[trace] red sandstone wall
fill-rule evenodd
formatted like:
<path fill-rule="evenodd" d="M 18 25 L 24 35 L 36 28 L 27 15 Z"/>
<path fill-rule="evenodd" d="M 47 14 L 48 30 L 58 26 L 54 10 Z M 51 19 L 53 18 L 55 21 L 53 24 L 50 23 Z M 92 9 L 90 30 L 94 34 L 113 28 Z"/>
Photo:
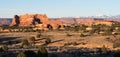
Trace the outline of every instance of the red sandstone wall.
<path fill-rule="evenodd" d="M 37 20 L 39 19 L 41 23 L 41 24 L 45 25 L 50 24 L 53 28 L 54 29 L 58 28 L 57 27 L 57 25 L 62 25 L 64 23 L 62 21 L 52 20 L 54 21 L 49 20 L 47 16 L 43 14 L 27 14 L 23 15 L 20 15 L 19 18 L 16 19 L 15 17 L 16 15 L 14 17 L 12 21 L 12 25 L 11 23 L 12 26 L 18 24 L 18 26 L 26 26 L 35 25 L 40 24 L 36 22 L 35 20 L 38 19 Z M 19 20 L 20 23 L 16 23 L 16 20 Z M 32 23 L 35 21 L 35 23 L 35 24 Z M 46 25 L 46 27 L 47 27 L 47 26 Z"/>

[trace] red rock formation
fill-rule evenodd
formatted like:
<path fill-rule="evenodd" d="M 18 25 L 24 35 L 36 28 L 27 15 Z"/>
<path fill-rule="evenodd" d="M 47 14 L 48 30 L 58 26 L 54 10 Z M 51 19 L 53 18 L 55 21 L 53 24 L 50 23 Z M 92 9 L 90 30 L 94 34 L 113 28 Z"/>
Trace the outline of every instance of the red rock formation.
<path fill-rule="evenodd" d="M 53 28 L 54 29 L 58 28 L 57 27 L 57 25 L 62 25 L 62 22 L 60 21 L 50 21 L 46 15 L 42 14 L 24 14 L 26 15 L 21 15 L 19 16 L 15 15 L 11 25 L 14 26 L 27 26 L 40 24 L 47 25 L 50 24 Z M 44 27 L 46 28 L 48 26 Z"/>
<path fill-rule="evenodd" d="M 15 15 L 11 25 L 14 26 L 12 25 L 23 26 L 28 26 L 37 24 L 44 23 L 49 21 L 47 16 L 43 14 L 24 14 L 26 15 L 22 15 L 20 16 L 19 17 L 20 18 L 16 18 L 18 17 L 17 15 Z M 18 20 L 18 21 L 17 22 L 17 20 Z"/>
<path fill-rule="evenodd" d="M 94 25 L 103 24 L 110 26 L 112 26 L 113 22 L 108 20 L 95 20 L 93 23 Z"/>

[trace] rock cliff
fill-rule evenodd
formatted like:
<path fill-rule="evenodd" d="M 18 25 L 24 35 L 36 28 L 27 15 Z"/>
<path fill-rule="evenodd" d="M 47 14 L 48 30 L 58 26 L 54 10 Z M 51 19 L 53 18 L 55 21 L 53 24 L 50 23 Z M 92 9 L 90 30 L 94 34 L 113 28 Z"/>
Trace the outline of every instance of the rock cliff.
<path fill-rule="evenodd" d="M 21 16 L 15 15 L 12 21 L 12 24 L 10 25 L 15 26 L 27 26 L 34 25 L 42 23 L 45 23 L 49 21 L 47 16 L 43 14 L 27 14 L 23 15 L 19 15 Z"/>
<path fill-rule="evenodd" d="M 61 21 L 54 21 L 56 20 L 53 21 L 49 20 L 47 16 L 44 14 L 27 14 L 23 15 L 19 15 L 21 16 L 15 15 L 12 21 L 11 26 L 28 26 L 41 24 L 45 25 L 51 25 L 53 29 L 56 29 L 57 27 L 57 25 L 62 25 L 64 23 Z M 48 26 L 46 26 L 46 27 L 47 27 Z"/>

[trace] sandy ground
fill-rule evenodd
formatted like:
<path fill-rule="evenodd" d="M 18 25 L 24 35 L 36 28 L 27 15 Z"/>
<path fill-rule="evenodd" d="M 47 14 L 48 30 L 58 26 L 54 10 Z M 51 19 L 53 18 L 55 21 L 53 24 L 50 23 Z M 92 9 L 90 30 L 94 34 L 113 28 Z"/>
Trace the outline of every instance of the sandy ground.
<path fill-rule="evenodd" d="M 42 37 L 40 38 L 36 38 L 36 40 L 36 45 L 40 45 L 44 43 L 45 38 L 49 37 L 52 41 L 53 42 L 48 45 L 49 46 L 64 46 L 65 43 L 68 43 L 75 42 L 79 44 L 74 46 L 72 45 L 68 45 L 74 47 L 79 47 L 77 48 L 81 47 L 94 48 L 98 47 L 102 47 L 104 45 L 108 48 L 113 49 L 112 46 L 114 44 L 110 43 L 112 42 L 106 41 L 106 38 L 110 36 L 104 36 L 97 35 L 82 37 L 80 37 L 80 33 L 78 32 L 73 32 L 59 31 L 60 32 L 56 31 L 51 31 L 53 32 L 42 32 Z M 14 33 L 0 33 L 0 42 L 10 41 L 17 40 L 27 39 L 32 36 L 35 36 L 36 37 L 37 33 L 38 32 L 16 32 Z M 71 34 L 73 36 L 67 36 L 67 34 Z M 84 45 L 80 43 L 86 43 Z M 18 44 L 20 44 L 19 42 Z"/>

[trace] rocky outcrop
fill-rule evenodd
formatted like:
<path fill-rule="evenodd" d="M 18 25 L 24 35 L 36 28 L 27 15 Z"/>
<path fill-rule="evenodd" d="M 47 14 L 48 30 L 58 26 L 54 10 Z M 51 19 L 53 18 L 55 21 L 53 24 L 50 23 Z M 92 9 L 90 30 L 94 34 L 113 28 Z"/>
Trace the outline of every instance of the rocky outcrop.
<path fill-rule="evenodd" d="M 24 14 L 26 15 L 21 15 L 19 16 L 15 15 L 14 17 L 11 25 L 14 26 L 12 25 L 17 26 L 27 26 L 34 25 L 42 23 L 45 23 L 49 21 L 46 15 L 42 14 Z"/>
<path fill-rule="evenodd" d="M 39 24 L 44 24 L 42 25 L 46 25 L 45 27 L 41 27 L 44 28 L 47 28 L 47 26 L 48 25 L 51 25 L 53 29 L 57 29 L 57 25 L 62 25 L 62 21 L 54 21 L 56 20 L 53 21 L 49 20 L 47 16 L 44 14 L 27 14 L 23 15 L 19 15 L 21 16 L 15 15 L 12 21 L 11 26 L 26 26 L 37 25 L 39 27 Z M 40 25 L 40 27 L 42 26 Z"/>

